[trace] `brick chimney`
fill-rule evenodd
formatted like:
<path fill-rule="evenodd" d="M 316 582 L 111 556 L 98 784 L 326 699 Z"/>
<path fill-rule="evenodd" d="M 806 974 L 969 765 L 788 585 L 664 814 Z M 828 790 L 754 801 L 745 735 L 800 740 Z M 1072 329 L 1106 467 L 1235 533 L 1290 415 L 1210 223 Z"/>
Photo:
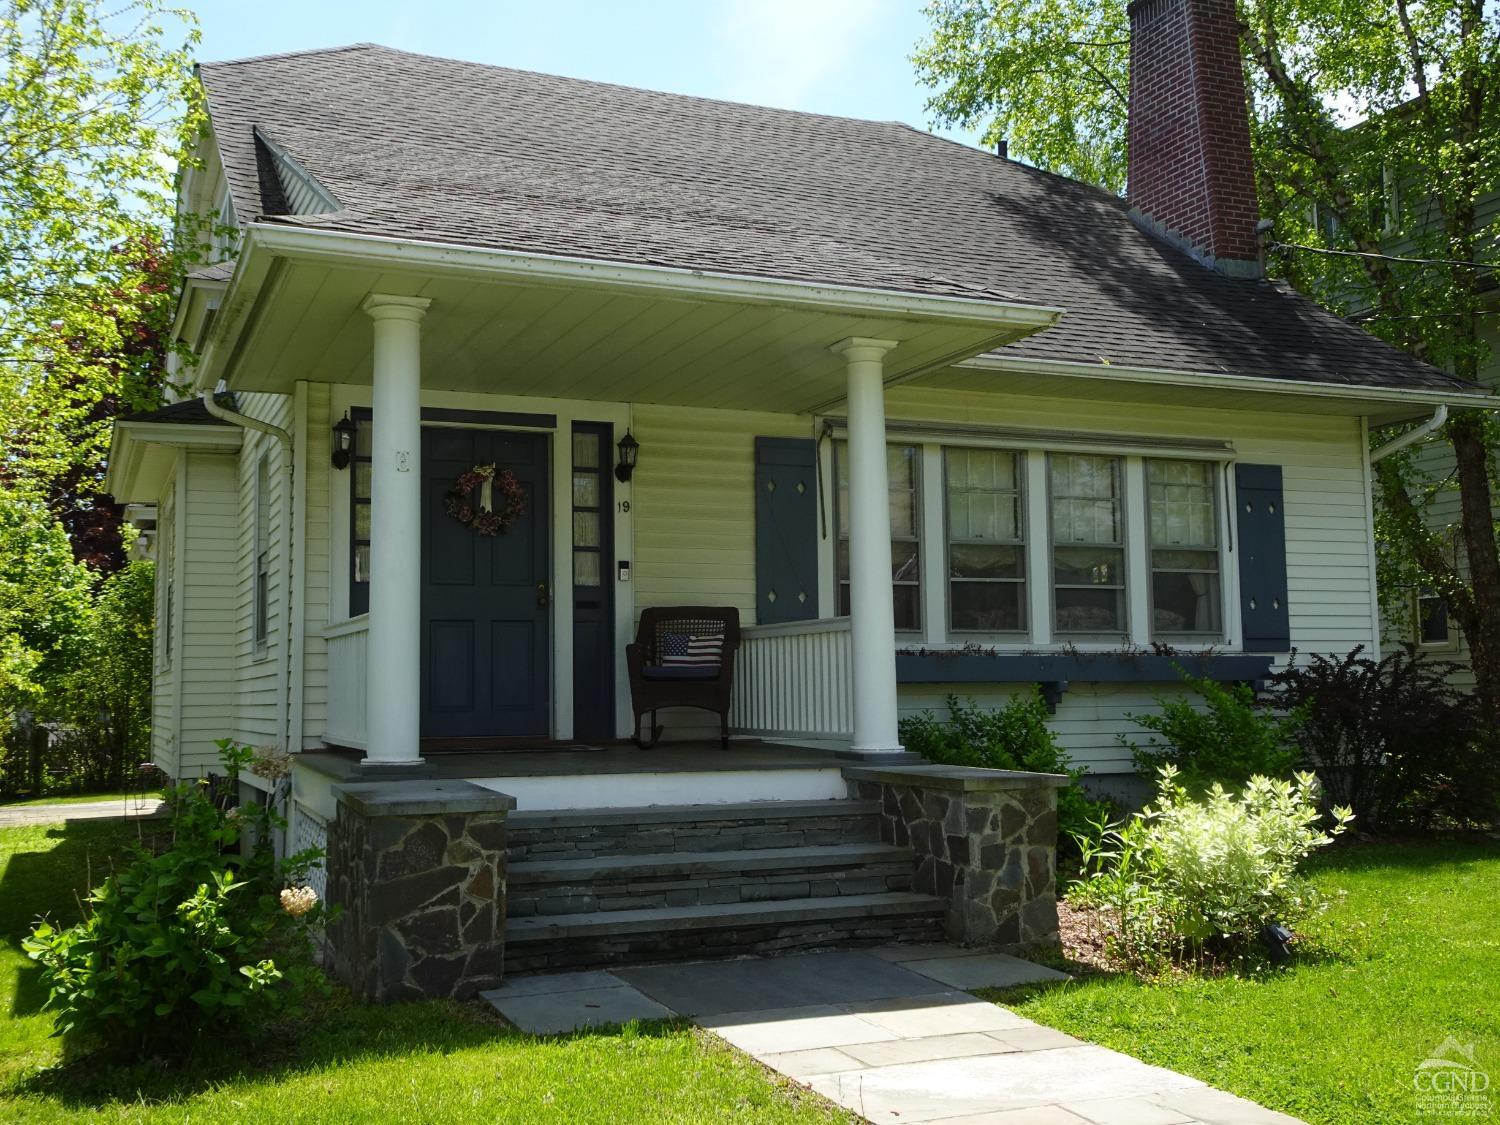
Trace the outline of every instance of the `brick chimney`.
<path fill-rule="evenodd" d="M 1258 216 L 1235 0 L 1132 0 L 1128 7 L 1130 23 L 1130 73 L 1128 117 L 1128 199 L 1145 225 L 1230 276 L 1259 276 L 1256 227 Z"/>

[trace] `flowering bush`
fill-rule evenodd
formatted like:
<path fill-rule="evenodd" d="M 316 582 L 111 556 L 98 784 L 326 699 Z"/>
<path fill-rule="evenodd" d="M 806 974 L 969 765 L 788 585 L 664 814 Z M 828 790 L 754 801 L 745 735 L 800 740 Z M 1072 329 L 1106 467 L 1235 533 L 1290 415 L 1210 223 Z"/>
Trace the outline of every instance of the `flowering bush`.
<path fill-rule="evenodd" d="M 57 1033 L 96 1042 L 124 1055 L 170 1052 L 190 1044 L 197 1032 L 210 1025 L 220 1033 L 230 1024 L 286 1003 L 307 987 L 321 987 L 322 979 L 312 965 L 312 928 L 322 917 L 316 894 L 301 882 L 319 854 L 312 850 L 278 861 L 271 843 L 271 830 L 284 825 L 271 809 L 255 804 L 221 809 L 206 781 L 170 790 L 172 843 L 158 855 L 143 851 L 89 894 L 85 920 L 64 930 L 42 921 L 23 943 L 27 954 L 41 964 Z M 254 757 L 246 748 L 225 745 L 223 755 L 232 791 L 241 765 Z M 248 854 L 241 855 L 240 840 L 251 841 Z"/>
<path fill-rule="evenodd" d="M 1147 968 L 1243 952 L 1269 923 L 1296 924 L 1324 905 L 1298 872 L 1302 860 L 1345 830 L 1353 815 L 1346 807 L 1333 809 L 1331 828 L 1322 831 L 1318 782 L 1311 773 L 1299 773 L 1292 781 L 1253 776 L 1238 795 L 1212 784 L 1203 800 L 1194 800 L 1170 765 L 1161 770 L 1157 801 L 1121 825 L 1100 825 L 1094 837 L 1081 840 L 1084 876 L 1069 889 L 1069 902 L 1101 911 L 1108 919 L 1112 952 L 1127 964 Z"/>

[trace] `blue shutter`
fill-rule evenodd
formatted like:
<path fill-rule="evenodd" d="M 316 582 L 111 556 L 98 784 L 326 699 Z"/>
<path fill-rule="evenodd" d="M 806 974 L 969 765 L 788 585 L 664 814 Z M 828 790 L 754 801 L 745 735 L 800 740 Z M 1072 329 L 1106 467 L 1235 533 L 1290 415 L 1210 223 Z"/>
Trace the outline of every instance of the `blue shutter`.
<path fill-rule="evenodd" d="M 757 437 L 755 482 L 756 554 L 756 621 L 765 624 L 818 618 L 817 486 L 816 445 L 812 439 Z"/>
<path fill-rule="evenodd" d="M 1256 652 L 1287 652 L 1291 646 L 1288 605 L 1285 531 L 1281 466 L 1272 465 L 1236 464 L 1237 525 L 1241 614 L 1245 650 Z"/>

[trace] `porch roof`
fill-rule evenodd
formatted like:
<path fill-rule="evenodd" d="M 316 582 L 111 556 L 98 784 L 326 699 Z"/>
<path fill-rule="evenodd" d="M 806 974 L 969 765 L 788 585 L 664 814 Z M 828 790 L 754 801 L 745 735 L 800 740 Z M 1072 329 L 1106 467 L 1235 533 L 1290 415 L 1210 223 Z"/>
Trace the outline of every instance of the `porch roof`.
<path fill-rule="evenodd" d="M 1062 310 L 1034 304 L 740 276 L 363 236 L 258 223 L 249 225 L 232 281 L 220 305 L 196 375 L 199 388 L 225 380 L 237 390 L 288 392 L 298 378 L 365 385 L 372 374 L 373 334 L 361 302 L 372 292 L 430 300 L 421 328 L 422 386 L 435 390 L 792 412 L 812 411 L 844 398 L 847 362 L 829 348 L 849 336 L 896 341 L 884 367 L 889 381 L 906 381 L 1050 326 Z"/>

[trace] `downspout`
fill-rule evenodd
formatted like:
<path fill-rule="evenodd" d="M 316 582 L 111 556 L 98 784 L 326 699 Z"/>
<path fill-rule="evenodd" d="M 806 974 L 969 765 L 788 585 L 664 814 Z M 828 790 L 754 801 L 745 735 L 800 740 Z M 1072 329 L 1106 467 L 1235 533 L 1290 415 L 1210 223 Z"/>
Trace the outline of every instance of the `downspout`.
<path fill-rule="evenodd" d="M 225 407 L 216 400 L 214 391 L 203 391 L 200 399 L 209 414 L 231 424 L 256 431 L 275 438 L 280 444 L 286 469 L 287 487 L 283 590 L 286 604 L 284 631 L 284 653 L 281 697 L 284 702 L 285 710 L 281 726 L 284 746 L 287 753 L 296 752 L 290 744 L 291 716 L 291 688 L 292 648 L 294 641 L 292 591 L 293 578 L 292 569 L 294 554 L 291 545 L 295 514 L 294 446 L 292 435 L 285 429 Z"/>
<path fill-rule="evenodd" d="M 1448 417 L 1448 405 L 1439 403 L 1431 417 L 1425 422 L 1411 430 L 1404 433 L 1377 448 L 1370 454 L 1369 461 L 1372 465 L 1386 457 L 1426 438 L 1445 424 Z"/>

